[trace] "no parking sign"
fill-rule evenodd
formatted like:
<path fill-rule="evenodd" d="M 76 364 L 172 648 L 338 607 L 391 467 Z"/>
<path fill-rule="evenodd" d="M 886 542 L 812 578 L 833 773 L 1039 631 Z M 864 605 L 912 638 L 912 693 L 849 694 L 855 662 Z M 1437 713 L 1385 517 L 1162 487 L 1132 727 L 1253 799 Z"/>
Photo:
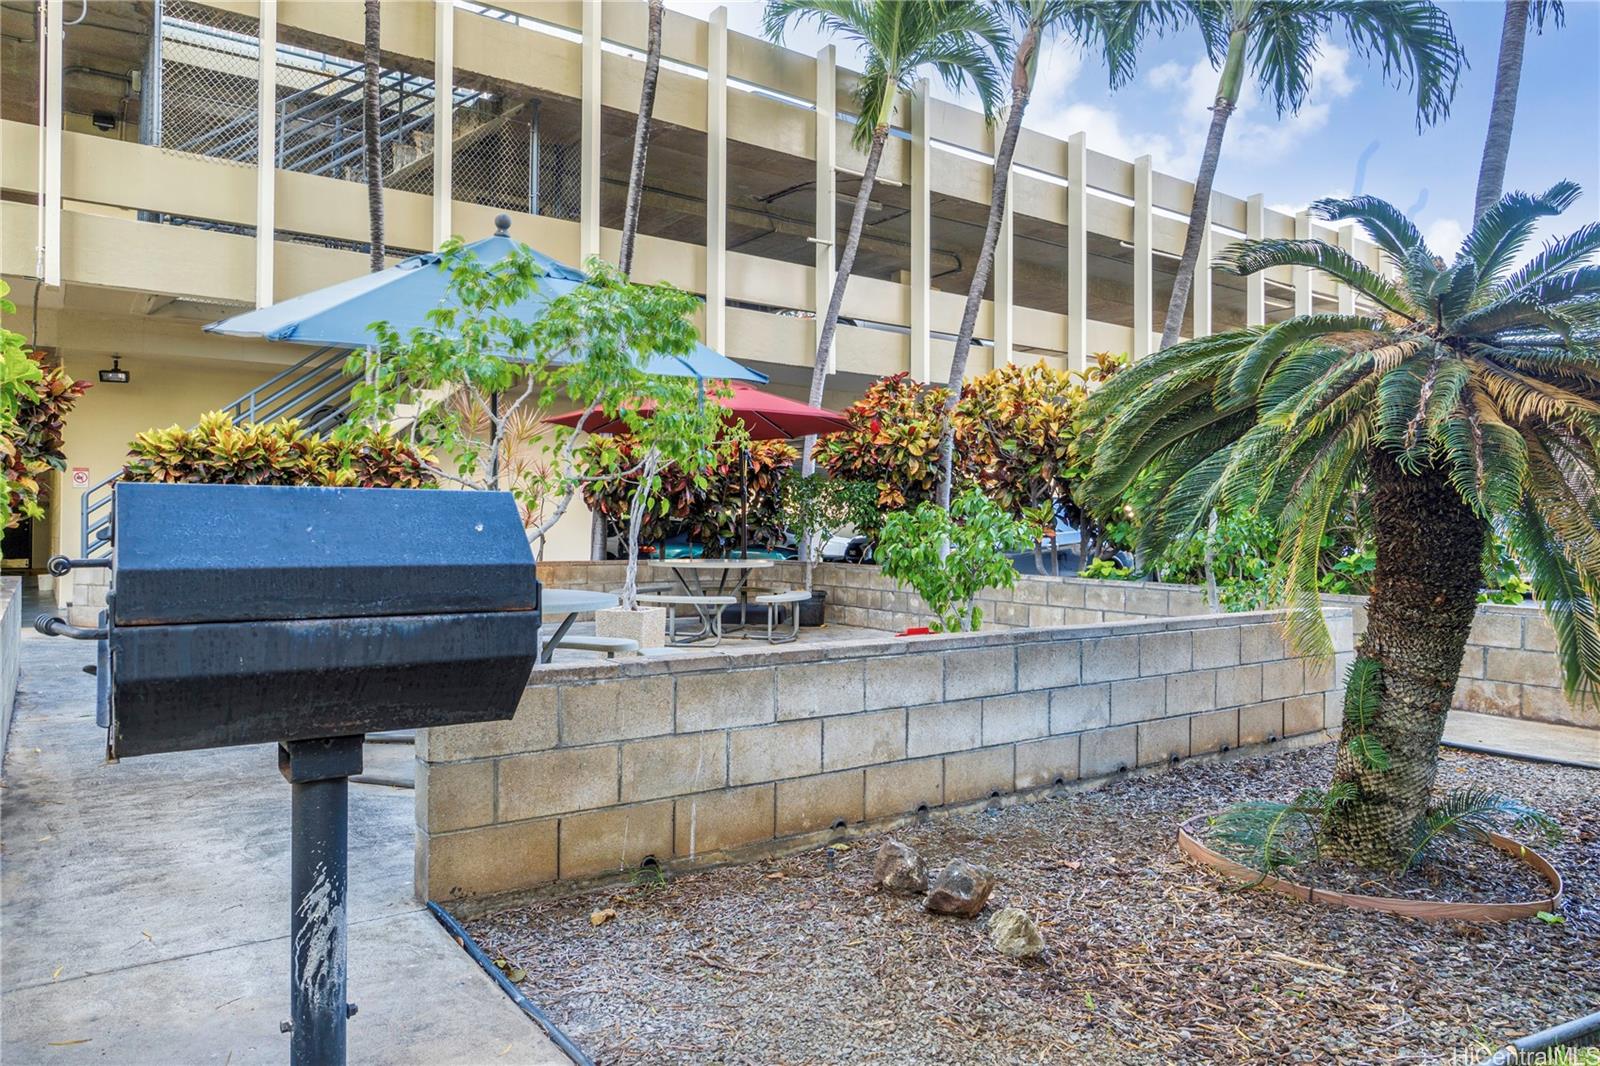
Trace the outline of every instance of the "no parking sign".
<path fill-rule="evenodd" d="M 72 467 L 70 473 L 71 484 L 75 487 L 82 488 L 88 486 L 90 479 L 89 468 L 85 467 Z"/>

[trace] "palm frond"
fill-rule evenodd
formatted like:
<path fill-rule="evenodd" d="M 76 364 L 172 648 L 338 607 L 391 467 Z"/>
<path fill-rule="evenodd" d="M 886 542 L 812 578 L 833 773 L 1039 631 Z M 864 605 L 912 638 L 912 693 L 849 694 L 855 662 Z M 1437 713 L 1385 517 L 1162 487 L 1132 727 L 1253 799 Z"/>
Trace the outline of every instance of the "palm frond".
<path fill-rule="evenodd" d="M 1360 0 L 1339 0 L 1322 5 L 1325 13 L 1342 23 L 1347 38 L 1358 56 L 1380 59 L 1385 80 L 1399 87 L 1413 88 L 1418 130 L 1446 118 L 1457 87 L 1460 72 L 1467 64 L 1465 52 L 1455 35 L 1449 18 L 1440 6 L 1428 0 L 1386 0 L 1380 4 Z"/>
<path fill-rule="evenodd" d="M 1319 200 L 1310 205 L 1309 212 L 1313 217 L 1328 221 L 1355 219 L 1372 241 L 1385 251 L 1395 262 L 1402 262 L 1417 246 L 1426 247 L 1420 232 L 1410 219 L 1388 202 L 1372 196 L 1363 195 L 1346 198 L 1329 198 Z"/>
<path fill-rule="evenodd" d="M 1539 195 L 1517 192 L 1508 193 L 1485 213 L 1465 239 L 1461 254 L 1476 263 L 1478 276 L 1485 284 L 1497 280 L 1524 246 L 1541 218 L 1559 214 L 1575 200 L 1582 190 L 1576 183 L 1563 180 Z"/>
<path fill-rule="evenodd" d="M 1213 266 L 1239 276 L 1247 276 L 1275 267 L 1308 267 L 1349 285 L 1378 304 L 1408 319 L 1418 320 L 1424 313 L 1389 280 L 1357 260 L 1342 248 L 1317 239 L 1269 239 L 1238 242 L 1227 247 L 1214 258 Z"/>
<path fill-rule="evenodd" d="M 1564 834 L 1559 824 L 1543 812 L 1494 790 L 1479 786 L 1468 786 L 1449 793 L 1438 803 L 1430 807 L 1417 829 L 1416 841 L 1404 865 L 1408 870 L 1443 838 L 1452 836 L 1483 840 L 1502 827 L 1519 834 L 1537 833 L 1550 843 L 1560 842 Z"/>

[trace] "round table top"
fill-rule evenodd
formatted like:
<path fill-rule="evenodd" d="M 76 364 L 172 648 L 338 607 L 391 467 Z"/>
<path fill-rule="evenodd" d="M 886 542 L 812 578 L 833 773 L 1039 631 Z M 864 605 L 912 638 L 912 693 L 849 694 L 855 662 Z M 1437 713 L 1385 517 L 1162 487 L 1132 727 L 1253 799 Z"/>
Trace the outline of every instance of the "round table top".
<path fill-rule="evenodd" d="M 614 608 L 620 605 L 620 598 L 613 594 L 591 590 L 544 587 L 541 594 L 543 612 L 554 614 L 566 614 L 583 613 Z"/>
<path fill-rule="evenodd" d="M 768 568 L 774 565 L 775 559 L 743 559 L 731 558 L 682 558 L 651 561 L 651 565 L 673 568 L 726 570 Z"/>

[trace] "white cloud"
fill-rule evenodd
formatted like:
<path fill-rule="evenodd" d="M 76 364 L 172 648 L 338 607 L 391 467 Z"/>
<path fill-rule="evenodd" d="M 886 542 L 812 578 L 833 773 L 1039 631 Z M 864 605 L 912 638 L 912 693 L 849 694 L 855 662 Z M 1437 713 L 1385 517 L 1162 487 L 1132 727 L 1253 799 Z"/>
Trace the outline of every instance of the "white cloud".
<path fill-rule="evenodd" d="M 1453 261 L 1465 237 L 1465 230 L 1460 222 L 1452 218 L 1440 218 L 1427 225 L 1423 233 L 1425 242 L 1434 253 L 1449 262 Z"/>

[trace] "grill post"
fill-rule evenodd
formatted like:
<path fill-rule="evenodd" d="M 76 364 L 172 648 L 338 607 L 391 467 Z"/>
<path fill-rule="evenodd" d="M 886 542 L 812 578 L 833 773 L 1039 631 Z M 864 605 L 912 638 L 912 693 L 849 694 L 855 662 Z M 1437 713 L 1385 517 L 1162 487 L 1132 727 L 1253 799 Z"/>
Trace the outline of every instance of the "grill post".
<path fill-rule="evenodd" d="M 346 1020 L 356 1010 L 347 1001 L 348 777 L 361 772 L 363 735 L 280 742 L 279 769 L 292 788 L 290 939 L 290 1066 L 342 1066 L 346 1060 Z"/>

